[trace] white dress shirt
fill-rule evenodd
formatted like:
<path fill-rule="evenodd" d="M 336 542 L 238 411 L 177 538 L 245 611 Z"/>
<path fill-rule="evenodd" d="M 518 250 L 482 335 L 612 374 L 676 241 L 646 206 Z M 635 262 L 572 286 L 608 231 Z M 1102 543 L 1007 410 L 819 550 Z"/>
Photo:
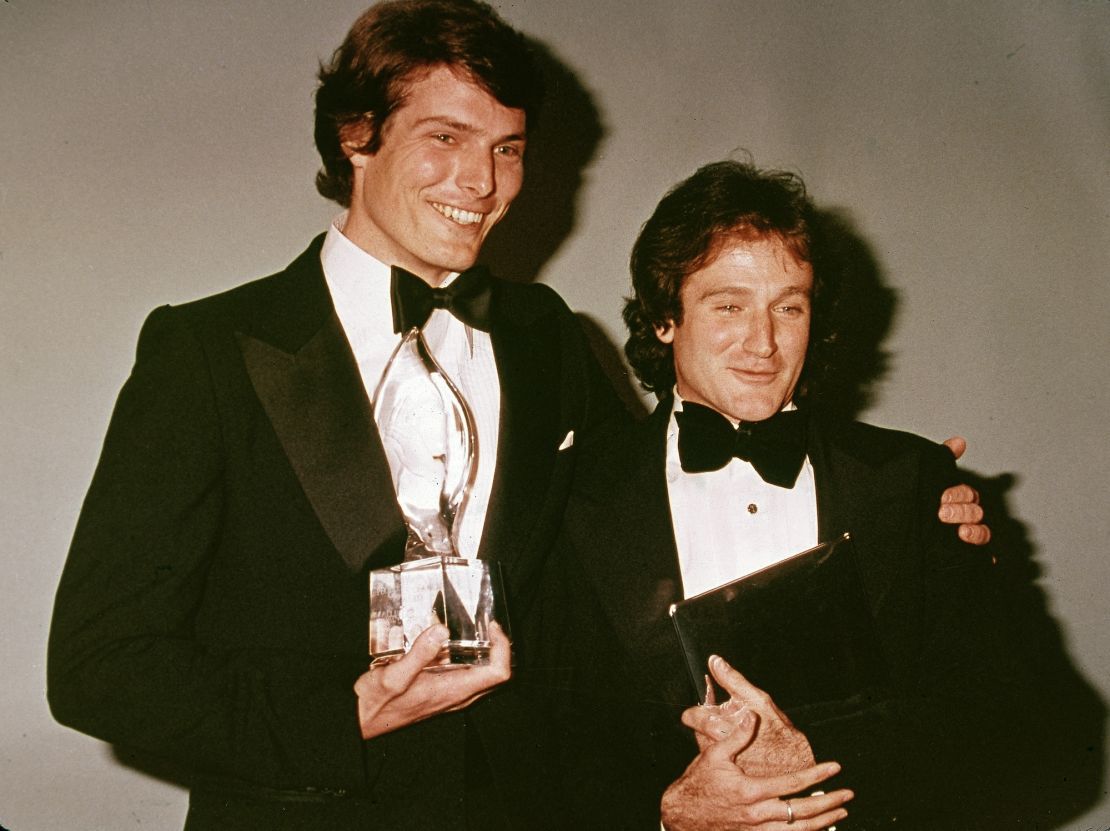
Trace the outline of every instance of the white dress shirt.
<path fill-rule="evenodd" d="M 437 362 L 463 395 L 472 412 L 477 428 L 478 464 L 475 481 L 461 516 L 458 537 L 459 554 L 465 557 L 477 557 L 491 492 L 496 460 L 500 410 L 500 385 L 489 333 L 472 329 L 444 309 L 434 309 L 422 330 L 426 344 Z M 342 233 L 347 214 L 341 214 L 329 227 L 320 255 L 325 278 L 338 316 L 357 363 L 364 387 L 371 401 L 388 361 L 401 340 L 401 335 L 394 332 L 390 294 L 391 268 L 360 248 Z M 458 277 L 452 273 L 443 285 Z"/>
<path fill-rule="evenodd" d="M 818 541 L 817 511 L 813 469 L 807 456 L 793 489 L 786 489 L 764 482 L 750 463 L 734 458 L 721 470 L 689 474 L 682 470 L 678 453 L 678 427 L 673 410 L 682 408 L 682 400 L 676 392 L 668 426 L 666 450 L 666 474 L 671 513 L 685 597 L 693 596 L 756 571 L 816 545 Z M 784 409 L 795 409 L 791 403 Z"/>

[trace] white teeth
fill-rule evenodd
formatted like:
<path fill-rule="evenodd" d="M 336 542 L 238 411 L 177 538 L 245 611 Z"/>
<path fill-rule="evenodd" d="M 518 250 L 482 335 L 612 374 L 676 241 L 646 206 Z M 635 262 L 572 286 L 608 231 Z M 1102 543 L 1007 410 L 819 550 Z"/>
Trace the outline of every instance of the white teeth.
<path fill-rule="evenodd" d="M 466 225 L 478 223 L 483 219 L 484 214 L 480 213 L 462 210 L 454 207 L 438 203 L 432 203 L 433 207 L 443 215 L 448 218 L 460 224 Z"/>

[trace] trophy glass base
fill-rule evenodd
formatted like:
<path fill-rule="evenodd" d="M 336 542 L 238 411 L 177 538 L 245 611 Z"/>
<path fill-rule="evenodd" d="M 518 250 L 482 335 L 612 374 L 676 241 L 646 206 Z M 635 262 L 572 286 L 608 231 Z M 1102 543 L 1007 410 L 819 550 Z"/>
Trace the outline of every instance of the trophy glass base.
<path fill-rule="evenodd" d="M 449 641 L 447 647 L 451 664 L 460 665 L 484 665 L 489 663 L 490 653 L 490 645 L 488 641 L 475 641 Z"/>
<path fill-rule="evenodd" d="M 407 652 L 419 634 L 432 625 L 441 623 L 447 626 L 450 636 L 445 646 L 443 667 L 487 664 L 490 656 L 489 626 L 495 620 L 508 635 L 508 627 L 499 570 L 496 563 L 445 556 L 431 556 L 372 571 L 369 580 L 370 602 L 369 651 L 374 661 L 399 656 Z"/>

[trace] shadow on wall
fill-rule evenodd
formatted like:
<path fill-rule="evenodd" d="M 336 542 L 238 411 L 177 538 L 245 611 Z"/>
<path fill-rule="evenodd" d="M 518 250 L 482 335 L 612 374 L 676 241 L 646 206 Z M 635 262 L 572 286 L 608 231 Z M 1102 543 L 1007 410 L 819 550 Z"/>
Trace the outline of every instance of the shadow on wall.
<path fill-rule="evenodd" d="M 1024 524 L 1011 514 L 1008 497 L 1018 481 L 1013 473 L 989 477 L 963 469 L 963 478 L 978 491 L 992 531 L 992 540 L 987 549 L 996 562 L 999 588 L 1007 599 L 1009 612 L 1008 627 L 1021 655 L 1037 676 L 1038 688 L 1029 694 L 1041 730 L 1034 738 L 1044 760 L 1014 792 L 1028 794 L 1027 800 L 1013 808 L 1013 827 L 1033 829 L 1065 829 L 1067 823 L 1093 807 L 1103 796 L 1107 706 L 1070 660 L 1063 633 L 1049 612 L 1049 599 L 1039 582 L 1044 573 L 1036 558 L 1037 552 Z"/>
<path fill-rule="evenodd" d="M 525 182 L 509 213 L 492 231 L 483 249 L 482 259 L 498 276 L 518 282 L 533 282 L 575 228 L 577 216 L 576 203 L 586 169 L 594 158 L 605 133 L 599 112 L 592 97 L 572 70 L 541 42 L 530 39 L 544 73 L 545 99 L 537 124 L 529 125 Z"/>
<path fill-rule="evenodd" d="M 811 253 L 816 277 L 828 287 L 829 299 L 814 298 L 815 320 L 810 347 L 800 384 L 803 394 L 798 401 L 848 419 L 855 419 L 874 402 L 878 386 L 886 376 L 889 366 L 889 353 L 881 347 L 890 332 L 895 317 L 898 299 L 895 291 L 887 285 L 879 263 L 867 241 L 859 234 L 848 212 L 839 208 L 817 210 L 813 227 L 813 248 Z"/>
<path fill-rule="evenodd" d="M 1042 762 L 1027 772 L 1028 779 L 1008 791 L 1029 797 L 1015 806 L 997 807 L 1007 828 L 1060 829 L 1096 804 L 1103 794 L 1106 705 L 1072 663 L 1058 623 L 1051 617 L 1047 596 L 1038 581 L 1042 574 L 1035 548 L 1023 523 L 1012 515 L 1007 499 L 1017 479 L 1012 473 L 990 477 L 962 468 L 962 478 L 978 490 L 993 536 L 987 552 L 996 560 L 997 586 L 1011 615 L 1008 628 L 1017 647 L 1036 679 L 1036 687 L 1023 696 L 1038 717 L 1040 732 L 1034 738 Z M 816 265 L 839 284 L 839 296 L 832 311 L 835 335 L 824 346 L 826 367 L 821 377 L 814 380 L 810 404 L 847 418 L 857 418 L 876 398 L 877 388 L 889 369 L 889 353 L 882 347 L 895 317 L 898 296 L 885 283 L 882 269 L 867 241 L 856 231 L 846 211 L 836 209 L 818 211 L 818 238 L 821 250 L 815 253 Z"/>
<path fill-rule="evenodd" d="M 1071 660 L 1059 626 L 1050 614 L 1047 596 L 1038 581 L 1043 572 L 1024 524 L 1013 515 L 1007 499 L 1017 479 L 1012 473 L 990 477 L 962 468 L 962 478 L 978 490 L 993 536 L 987 552 L 997 561 L 997 585 L 1012 616 L 1008 627 L 1019 650 L 1038 681 L 1027 697 L 1042 729 L 1035 739 L 1042 761 L 1012 793 L 1029 794 L 1028 800 L 1008 812 L 1014 828 L 1059 829 L 1096 804 L 1103 794 L 1106 706 L 1092 686 L 1084 679 Z M 858 234 L 846 212 L 836 209 L 818 211 L 818 237 L 822 249 L 817 260 L 841 286 L 834 312 L 836 336 L 828 346 L 828 368 L 816 386 L 811 404 L 849 418 L 858 417 L 876 398 L 877 387 L 888 371 L 890 355 L 882 346 L 895 317 L 897 296 L 884 282 L 883 272 L 868 243 Z"/>

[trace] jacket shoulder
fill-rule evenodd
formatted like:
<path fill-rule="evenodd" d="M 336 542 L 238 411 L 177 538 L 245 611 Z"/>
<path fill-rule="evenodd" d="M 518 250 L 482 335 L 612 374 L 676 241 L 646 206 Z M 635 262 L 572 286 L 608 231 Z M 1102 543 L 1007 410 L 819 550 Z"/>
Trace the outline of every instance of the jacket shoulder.
<path fill-rule="evenodd" d="M 320 292 L 306 291 L 316 276 L 320 288 L 325 288 L 319 257 L 324 235 L 319 235 L 299 256 L 283 269 L 270 275 L 256 278 L 218 293 L 190 301 L 160 308 L 180 319 L 193 324 L 221 321 L 245 321 L 253 318 L 260 309 L 264 309 L 286 297 L 292 299 L 305 294 L 305 300 L 313 299 L 313 294 L 326 296 L 326 291 Z"/>
<path fill-rule="evenodd" d="M 863 460 L 877 464 L 905 456 L 929 456 L 944 453 L 951 460 L 951 454 L 946 447 L 919 435 L 904 431 L 882 427 L 859 421 L 845 420 L 825 420 L 818 418 L 818 424 L 828 440 Z"/>
<path fill-rule="evenodd" d="M 501 317 L 511 319 L 523 325 L 535 320 L 552 315 L 568 320 L 575 318 L 573 313 L 561 296 L 551 287 L 541 283 L 516 283 L 494 277 L 496 314 Z"/>

